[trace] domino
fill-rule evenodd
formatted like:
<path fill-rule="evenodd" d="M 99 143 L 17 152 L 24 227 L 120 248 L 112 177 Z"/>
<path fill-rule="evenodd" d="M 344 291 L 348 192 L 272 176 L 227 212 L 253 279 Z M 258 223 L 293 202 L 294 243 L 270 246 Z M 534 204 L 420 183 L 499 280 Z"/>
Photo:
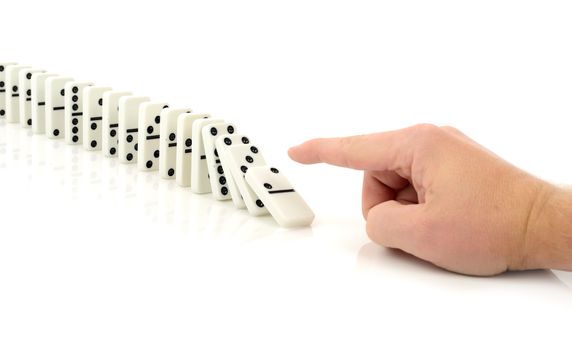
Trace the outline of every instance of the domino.
<path fill-rule="evenodd" d="M 117 157 L 118 149 L 118 129 L 119 125 L 118 121 L 119 107 L 119 98 L 127 96 L 131 96 L 131 92 L 124 92 L 108 91 L 103 93 L 102 101 L 103 105 L 102 120 L 102 150 L 104 155 L 108 157 Z"/>
<path fill-rule="evenodd" d="M 119 140 L 118 149 L 118 156 L 121 163 L 127 164 L 136 163 L 138 154 L 138 118 L 139 108 L 142 103 L 150 101 L 149 97 L 124 96 L 119 99 L 118 128 L 119 132 L 118 133 Z"/>
<path fill-rule="evenodd" d="M 46 133 L 48 138 L 55 139 L 59 139 L 64 137 L 64 114 L 65 104 L 64 100 L 65 90 L 64 88 L 66 83 L 73 81 L 73 79 L 68 77 L 58 77 L 50 77 L 46 79 L 45 86 L 46 101 L 45 108 Z"/>
<path fill-rule="evenodd" d="M 141 104 L 139 108 L 138 125 L 139 132 L 138 137 L 139 152 L 138 159 L 138 170 L 143 171 L 151 171 L 158 170 L 159 166 L 160 151 L 159 148 L 161 114 L 162 110 L 169 108 L 168 104 L 163 102 L 146 102 Z"/>
<path fill-rule="evenodd" d="M 102 132 L 103 94 L 112 89 L 109 87 L 97 87 L 91 86 L 85 88 L 83 94 L 83 110 L 84 114 L 83 133 L 83 148 L 90 151 L 94 151 L 101 150 L 102 144 Z"/>
<path fill-rule="evenodd" d="M 31 82 L 31 88 L 32 92 L 31 101 L 32 129 L 34 134 L 44 134 L 46 129 L 46 124 L 45 120 L 46 116 L 46 89 L 45 85 L 47 78 L 57 76 L 56 74 L 48 73 L 39 73 L 37 74 L 33 74 Z"/>
<path fill-rule="evenodd" d="M 268 214 L 268 210 L 266 208 L 264 203 L 249 186 L 245 179 L 245 175 L 250 168 L 260 166 L 265 166 L 266 163 L 259 150 L 256 146 L 250 144 L 246 145 L 237 145 L 228 147 L 225 151 L 225 159 L 227 162 L 227 167 L 230 171 L 237 186 L 242 196 L 249 213 L 254 216 L 259 216 Z"/>
<path fill-rule="evenodd" d="M 38 73 L 45 73 L 45 70 L 31 69 L 20 69 L 19 76 L 19 88 L 20 92 L 19 103 L 19 110 L 20 114 L 19 119 L 21 127 L 27 128 L 31 127 L 33 122 L 32 117 L 32 103 L 31 105 L 32 87 L 31 80 L 33 76 Z"/>
<path fill-rule="evenodd" d="M 6 119 L 8 123 L 18 123 L 20 115 L 19 108 L 19 98 L 20 94 L 19 83 L 19 71 L 31 68 L 27 66 L 15 65 L 10 65 L 5 68 L 6 73 L 5 74 L 6 97 L 5 101 L 6 107 Z"/>
<path fill-rule="evenodd" d="M 210 184 L 213 196 L 217 200 L 226 200 L 231 199 L 231 194 L 229 190 L 227 178 L 219 157 L 215 144 L 215 140 L 222 135 L 228 134 L 229 135 L 235 134 L 235 125 L 228 123 L 215 123 L 203 128 L 202 131 L 203 142 L 207 161 L 207 168 L 209 176 Z"/>
<path fill-rule="evenodd" d="M 7 67 L 12 65 L 16 65 L 18 63 L 12 62 L 0 62 L 0 118 L 1 118 L 5 117 L 7 113 L 6 110 L 6 102 L 8 94 L 6 90 L 6 71 Z"/>
<path fill-rule="evenodd" d="M 234 206 L 239 209 L 245 209 L 246 206 L 238 188 L 231 173 L 229 169 L 230 164 L 226 158 L 226 149 L 233 145 L 245 145 L 250 144 L 249 138 L 244 135 L 232 134 L 233 135 L 226 134 L 228 135 L 223 135 L 215 139 L 215 146 L 218 152 L 221 163 L 225 172 L 229 190 Z"/>
<path fill-rule="evenodd" d="M 176 138 L 177 142 L 176 151 L 176 174 L 175 176 L 177 184 L 182 187 L 189 187 L 191 186 L 193 150 L 193 126 L 195 121 L 202 119 L 207 119 L 211 117 L 207 114 L 196 114 L 182 113 L 177 120 L 177 131 Z"/>
<path fill-rule="evenodd" d="M 192 192 L 199 194 L 207 193 L 211 192 L 211 187 L 210 183 L 202 134 L 202 129 L 210 124 L 225 122 L 221 119 L 212 119 L 198 119 L 193 123 L 192 128 L 193 152 L 195 153 L 192 159 L 191 172 L 192 170 L 191 179 L 191 188 Z"/>
<path fill-rule="evenodd" d="M 72 81 L 65 84 L 64 89 L 64 120 L 65 140 L 68 145 L 83 144 L 83 123 L 84 125 L 83 116 L 83 92 L 85 88 L 94 85 L 89 82 L 76 82 Z"/>
<path fill-rule="evenodd" d="M 175 109 L 169 108 L 161 111 L 160 137 L 159 148 L 160 153 L 159 164 L 159 174 L 164 179 L 175 179 L 177 151 L 177 120 L 179 116 L 184 113 L 190 114 L 193 111 L 189 108 L 185 109 Z"/>
<path fill-rule="evenodd" d="M 313 221 L 315 216 L 313 212 L 301 196 L 293 187 L 288 180 L 277 168 L 266 166 L 258 166 L 256 167 L 250 167 L 246 173 L 245 179 L 249 186 L 264 204 L 267 209 L 280 226 L 285 227 L 290 227 L 309 226 Z"/>

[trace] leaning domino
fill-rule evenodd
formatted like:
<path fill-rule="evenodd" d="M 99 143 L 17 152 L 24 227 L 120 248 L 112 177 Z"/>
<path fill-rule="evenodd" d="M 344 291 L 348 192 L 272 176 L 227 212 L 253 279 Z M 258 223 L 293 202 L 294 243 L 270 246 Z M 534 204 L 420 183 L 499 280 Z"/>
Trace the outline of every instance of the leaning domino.
<path fill-rule="evenodd" d="M 103 93 L 102 102 L 102 147 L 103 154 L 108 157 L 117 157 L 118 149 L 118 130 L 119 125 L 118 121 L 119 109 L 119 100 L 121 97 L 130 96 L 131 92 L 124 92 L 108 91 Z"/>
<path fill-rule="evenodd" d="M 193 148 L 194 148 L 193 135 L 193 126 L 195 121 L 202 119 L 207 119 L 211 117 L 207 114 L 197 114 L 183 113 L 178 117 L 177 124 L 177 133 L 176 138 L 177 142 L 176 151 L 176 183 L 182 187 L 187 187 L 191 186 L 192 172 Z"/>
<path fill-rule="evenodd" d="M 226 149 L 233 145 L 245 145 L 250 144 L 249 138 L 244 135 L 232 134 L 233 135 L 226 134 L 215 139 L 215 144 L 221 163 L 225 172 L 229 190 L 234 206 L 239 209 L 245 209 L 246 206 L 238 188 L 230 171 L 230 162 L 226 158 Z"/>
<path fill-rule="evenodd" d="M 138 125 L 139 132 L 138 137 L 139 152 L 138 157 L 138 170 L 143 171 L 151 171 L 158 170 L 159 166 L 160 150 L 159 152 L 160 125 L 161 119 L 160 115 L 162 110 L 169 108 L 168 104 L 164 102 L 146 102 L 141 104 L 139 108 Z"/>
<path fill-rule="evenodd" d="M 128 164 L 137 162 L 138 144 L 138 120 L 139 108 L 142 103 L 150 101 L 148 97 L 124 96 L 119 99 L 119 112 L 118 116 L 119 132 L 118 134 L 119 138 L 118 156 L 121 163 Z"/>
<path fill-rule="evenodd" d="M 182 108 L 178 109 L 168 108 L 161 111 L 160 120 L 161 118 L 160 131 L 160 145 L 159 149 L 160 153 L 159 164 L 159 174 L 164 179 L 175 179 L 176 171 L 177 145 L 177 120 L 179 116 L 184 113 L 190 113 L 193 111 L 189 108 Z"/>
<path fill-rule="evenodd" d="M 208 171 L 205 152 L 202 137 L 202 129 L 210 124 L 225 122 L 221 119 L 198 119 L 193 123 L 192 128 L 193 152 L 192 163 L 191 167 L 192 171 L 191 180 L 191 191 L 198 194 L 211 193 L 211 188 Z"/>
<path fill-rule="evenodd" d="M 215 140 L 222 135 L 231 135 L 235 133 L 235 125 L 228 123 L 215 123 L 203 128 L 202 131 L 203 142 L 205 153 L 207 160 L 207 168 L 213 197 L 217 200 L 226 200 L 231 199 L 231 194 L 229 190 L 227 177 L 220 160 L 218 152 L 215 145 Z"/>

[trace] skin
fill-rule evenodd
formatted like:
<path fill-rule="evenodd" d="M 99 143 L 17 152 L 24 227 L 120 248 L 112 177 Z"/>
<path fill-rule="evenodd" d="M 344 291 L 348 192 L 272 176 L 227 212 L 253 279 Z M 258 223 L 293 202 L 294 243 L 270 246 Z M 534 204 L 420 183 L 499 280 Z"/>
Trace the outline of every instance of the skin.
<path fill-rule="evenodd" d="M 385 247 L 399 249 L 453 272 L 481 276 L 497 275 L 506 271 L 550 268 L 572 270 L 572 192 L 547 183 L 515 167 L 478 144 L 454 128 L 429 125 L 418 125 L 401 130 L 349 137 L 313 139 L 290 149 L 289 154 L 292 159 L 303 164 L 325 163 L 360 170 L 364 173 L 362 200 L 363 215 L 367 222 L 366 229 L 371 240 Z"/>

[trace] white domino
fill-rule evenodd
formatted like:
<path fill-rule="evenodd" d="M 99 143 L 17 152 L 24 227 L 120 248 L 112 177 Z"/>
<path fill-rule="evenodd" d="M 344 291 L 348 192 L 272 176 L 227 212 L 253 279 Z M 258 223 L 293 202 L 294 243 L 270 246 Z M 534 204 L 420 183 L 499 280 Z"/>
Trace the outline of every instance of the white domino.
<path fill-rule="evenodd" d="M 83 145 L 84 149 L 92 151 L 101 150 L 102 144 L 102 132 L 103 94 L 112 89 L 109 87 L 90 86 L 85 88 L 83 94 L 83 111 L 84 115 L 83 132 Z"/>
<path fill-rule="evenodd" d="M 266 166 L 260 166 L 256 167 L 250 167 L 247 171 L 245 178 L 250 187 L 264 204 L 267 209 L 281 227 L 290 227 L 307 226 L 311 224 L 314 219 L 314 213 L 300 195 L 295 190 L 288 180 L 277 168 Z"/>
<path fill-rule="evenodd" d="M 195 121 L 203 119 L 208 119 L 211 117 L 207 114 L 200 114 L 182 113 L 177 120 L 177 131 L 176 138 L 177 142 L 176 151 L 176 174 L 175 176 L 177 184 L 182 187 L 191 187 L 193 150 L 194 146 L 193 135 L 193 126 Z"/>
<path fill-rule="evenodd" d="M 19 86 L 19 72 L 22 70 L 31 68 L 32 67 L 17 65 L 10 65 L 5 68 L 5 74 L 6 106 L 6 119 L 8 123 L 19 123 L 20 116 L 19 107 L 19 97 L 22 92 L 20 91 Z"/>
<path fill-rule="evenodd" d="M 18 63 L 12 62 L 0 62 L 0 118 L 5 118 L 7 113 L 6 108 L 6 101 L 8 97 L 10 92 L 6 90 L 6 70 L 8 66 L 16 65 Z"/>
<path fill-rule="evenodd" d="M 59 139 L 64 137 L 64 115 L 65 103 L 64 99 L 65 91 L 64 87 L 66 83 L 73 81 L 73 78 L 56 76 L 57 77 L 49 77 L 46 79 L 45 86 L 46 101 L 45 105 L 46 119 L 45 117 L 46 125 L 46 133 L 48 138 Z"/>
<path fill-rule="evenodd" d="M 249 144 L 247 145 L 237 145 L 228 147 L 224 150 L 225 154 L 224 156 L 227 163 L 227 172 L 229 169 L 242 196 L 248 210 L 251 215 L 257 216 L 269 214 L 263 202 L 249 186 L 245 179 L 245 175 L 250 167 L 265 166 L 266 163 L 257 146 Z"/>
<path fill-rule="evenodd" d="M 32 126 L 33 133 L 38 134 L 45 134 L 46 126 L 46 92 L 45 83 L 48 78 L 57 76 L 56 74 L 48 73 L 40 73 L 36 74 L 33 74 L 31 82 L 32 89 L 31 104 Z"/>
<path fill-rule="evenodd" d="M 158 170 L 159 166 L 160 153 L 159 146 L 160 133 L 161 113 L 164 110 L 169 108 L 168 104 L 164 102 L 145 102 L 140 105 L 138 127 L 139 130 L 138 137 L 139 152 L 138 157 L 138 169 L 141 171 L 153 171 Z"/>
<path fill-rule="evenodd" d="M 248 137 L 244 135 L 232 134 L 233 135 L 226 134 L 215 139 L 215 144 L 221 163 L 226 174 L 226 178 L 233 203 L 237 209 L 245 209 L 246 205 L 230 171 L 230 163 L 226 158 L 226 148 L 235 145 L 246 145 L 251 143 Z"/>
<path fill-rule="evenodd" d="M 64 91 L 64 104 L 65 108 L 64 113 L 64 120 L 65 140 L 67 144 L 74 145 L 79 145 L 83 144 L 83 126 L 84 122 L 83 103 L 83 92 L 85 88 L 94 85 L 90 82 L 77 82 L 73 81 L 65 84 Z"/>
<path fill-rule="evenodd" d="M 231 199 L 231 194 L 228 185 L 227 175 L 225 172 L 220 160 L 218 152 L 215 145 L 215 139 L 223 135 L 230 135 L 235 134 L 235 125 L 228 123 L 215 123 L 203 128 L 202 131 L 203 143 L 207 162 L 207 166 L 212 194 L 216 200 L 226 200 Z"/>
<path fill-rule="evenodd" d="M 177 138 L 177 121 L 179 116 L 184 113 L 190 113 L 193 111 L 189 108 L 169 108 L 162 110 L 161 115 L 159 150 L 160 151 L 159 166 L 159 174 L 164 179 L 176 179 Z"/>
<path fill-rule="evenodd" d="M 118 118 L 119 130 L 118 135 L 119 139 L 118 152 L 119 161 L 124 164 L 137 163 L 138 149 L 138 118 L 140 105 L 151 100 L 147 97 L 129 96 L 124 96 L 119 99 L 119 111 Z"/>
<path fill-rule="evenodd" d="M 130 96 L 131 92 L 124 92 L 108 91 L 103 94 L 102 131 L 102 150 L 104 155 L 108 157 L 117 157 L 118 153 L 118 138 L 119 126 L 118 122 L 119 108 L 119 100 L 121 97 Z"/>
<path fill-rule="evenodd" d="M 191 169 L 191 191 L 198 194 L 211 193 L 211 188 L 205 152 L 202 134 L 202 129 L 210 124 L 221 123 L 225 121 L 221 119 L 212 119 L 199 119 L 194 122 L 192 126 L 193 155 Z"/>
<path fill-rule="evenodd" d="M 19 106 L 20 118 L 19 116 L 20 125 L 25 128 L 30 128 L 33 122 L 32 115 L 32 85 L 31 83 L 33 76 L 39 73 L 45 73 L 45 70 L 32 69 L 28 68 L 19 71 L 19 88 L 20 92 L 19 101 Z"/>

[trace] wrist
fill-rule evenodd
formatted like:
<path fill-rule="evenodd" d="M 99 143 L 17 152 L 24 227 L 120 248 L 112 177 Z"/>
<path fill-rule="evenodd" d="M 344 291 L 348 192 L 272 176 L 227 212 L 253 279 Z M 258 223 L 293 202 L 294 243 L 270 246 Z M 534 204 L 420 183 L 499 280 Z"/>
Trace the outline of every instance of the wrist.
<path fill-rule="evenodd" d="M 553 269 L 572 270 L 572 190 L 546 184 L 538 193 L 530 211 L 527 228 L 524 239 L 523 250 L 523 269 Z"/>

